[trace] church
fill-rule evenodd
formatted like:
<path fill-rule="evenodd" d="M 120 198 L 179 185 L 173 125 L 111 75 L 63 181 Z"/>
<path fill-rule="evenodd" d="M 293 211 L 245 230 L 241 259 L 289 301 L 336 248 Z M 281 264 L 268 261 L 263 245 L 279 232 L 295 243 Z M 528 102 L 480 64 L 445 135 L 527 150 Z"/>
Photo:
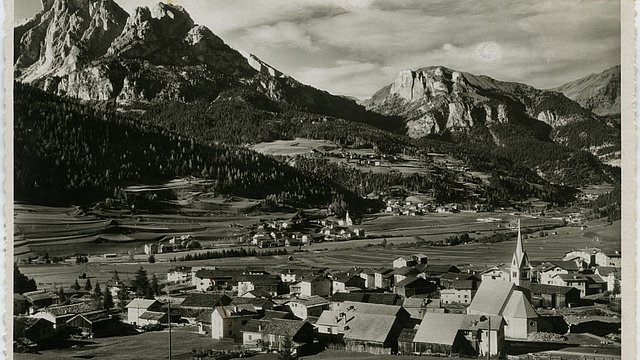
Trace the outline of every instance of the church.
<path fill-rule="evenodd" d="M 529 334 L 538 330 L 538 315 L 530 302 L 531 296 L 530 290 L 532 271 L 527 254 L 523 247 L 519 220 L 516 249 L 513 255 L 510 267 L 510 281 L 490 280 L 483 280 L 473 300 L 467 309 L 467 314 L 497 315 L 503 317 L 506 323 L 505 328 L 505 337 L 515 339 L 526 339 Z"/>

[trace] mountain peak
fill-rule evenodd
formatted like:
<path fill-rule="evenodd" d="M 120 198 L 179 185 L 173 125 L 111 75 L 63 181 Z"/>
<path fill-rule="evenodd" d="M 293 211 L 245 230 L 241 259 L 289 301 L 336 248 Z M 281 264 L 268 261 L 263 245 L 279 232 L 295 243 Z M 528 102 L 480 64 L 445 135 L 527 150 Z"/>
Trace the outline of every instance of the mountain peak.
<path fill-rule="evenodd" d="M 114 38 L 121 33 L 128 15 L 123 9 L 112 0 L 43 0 L 43 9 L 27 22 L 17 27 L 14 32 L 16 69 L 20 69 L 17 78 L 26 81 L 31 81 L 47 76 L 60 76 L 76 70 L 86 63 L 104 54 Z"/>
<path fill-rule="evenodd" d="M 562 93 L 569 98 L 577 102 L 585 108 L 590 110 L 599 115 L 606 116 L 611 115 L 615 116 L 621 114 L 620 105 L 621 101 L 620 94 L 621 90 L 620 87 L 621 69 L 620 65 L 616 65 L 599 73 L 593 73 L 582 78 L 567 83 L 553 89 Z"/>

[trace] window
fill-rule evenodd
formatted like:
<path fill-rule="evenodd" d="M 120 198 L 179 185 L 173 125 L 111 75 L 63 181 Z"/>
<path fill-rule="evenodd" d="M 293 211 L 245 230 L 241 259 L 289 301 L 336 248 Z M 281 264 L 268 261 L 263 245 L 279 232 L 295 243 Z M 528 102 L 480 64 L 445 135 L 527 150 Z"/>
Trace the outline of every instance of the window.
<path fill-rule="evenodd" d="M 232 336 L 232 330 L 229 330 L 228 333 L 229 336 Z"/>
<path fill-rule="evenodd" d="M 241 324 L 244 325 L 246 325 L 248 321 L 246 320 L 242 320 Z"/>

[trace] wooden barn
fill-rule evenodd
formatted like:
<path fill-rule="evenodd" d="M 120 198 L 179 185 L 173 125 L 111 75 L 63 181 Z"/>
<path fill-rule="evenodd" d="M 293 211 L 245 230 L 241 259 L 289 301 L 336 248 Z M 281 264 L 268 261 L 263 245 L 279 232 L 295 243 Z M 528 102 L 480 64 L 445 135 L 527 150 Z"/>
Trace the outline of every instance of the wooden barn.
<path fill-rule="evenodd" d="M 562 286 L 543 284 L 532 283 L 530 287 L 532 295 L 532 304 L 535 306 L 549 308 L 564 308 L 569 306 L 569 304 L 577 302 L 580 300 L 580 292 L 577 288 L 566 286 Z"/>
<path fill-rule="evenodd" d="M 79 330 L 83 336 L 92 337 L 98 337 L 111 335 L 114 329 L 117 324 L 117 320 L 108 314 L 106 311 L 101 310 L 83 314 L 79 314 L 66 321 L 66 326 L 72 328 L 79 329 Z"/>

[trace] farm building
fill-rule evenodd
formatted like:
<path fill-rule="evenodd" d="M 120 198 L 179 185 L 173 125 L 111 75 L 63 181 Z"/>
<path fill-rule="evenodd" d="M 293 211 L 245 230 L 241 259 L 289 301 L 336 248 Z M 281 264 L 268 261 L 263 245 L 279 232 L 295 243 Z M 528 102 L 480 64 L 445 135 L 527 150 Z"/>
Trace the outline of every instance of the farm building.
<path fill-rule="evenodd" d="M 431 279 L 436 280 L 437 285 L 440 285 L 439 280 L 442 275 L 448 273 L 461 273 L 460 269 L 454 265 L 448 264 L 431 264 L 427 265 L 417 266 L 418 271 L 424 274 L 427 279 Z"/>
<path fill-rule="evenodd" d="M 453 284 L 458 284 L 459 281 L 469 280 L 474 282 L 475 290 L 481 281 L 480 277 L 472 273 L 446 273 L 441 275 L 440 279 L 440 286 L 446 289 L 455 288 Z"/>
<path fill-rule="evenodd" d="M 497 280 L 487 280 L 482 282 L 475 296 L 467 309 L 467 314 L 482 315 L 502 316 L 506 322 L 504 331 L 506 338 L 522 339 L 526 339 L 529 333 L 536 332 L 538 325 L 538 315 L 533 308 L 529 300 L 530 294 L 530 290 L 516 286 L 514 283 Z"/>
<path fill-rule="evenodd" d="M 192 278 L 193 283 L 198 291 L 204 292 L 205 291 L 216 291 L 221 292 L 234 290 L 234 287 L 237 287 L 237 279 L 243 275 L 243 271 L 227 269 L 200 269 L 195 272 Z"/>
<path fill-rule="evenodd" d="M 456 280 L 448 284 L 448 288 L 441 290 L 441 299 L 444 304 L 450 304 L 454 303 L 463 304 L 467 305 L 470 304 L 477 290 L 477 282 L 472 279 L 470 280 Z"/>
<path fill-rule="evenodd" d="M 13 339 L 16 340 L 25 339 L 32 343 L 39 344 L 45 343 L 53 339 L 55 336 L 54 324 L 46 319 L 21 316 L 13 316 Z"/>
<path fill-rule="evenodd" d="M 139 316 L 137 325 L 141 327 L 149 325 L 157 325 L 164 324 L 168 323 L 168 317 L 167 313 L 163 312 L 153 311 L 146 311 Z"/>
<path fill-rule="evenodd" d="M 426 313 L 414 337 L 412 353 L 424 353 L 450 355 L 457 354 L 468 356 L 485 355 L 489 352 L 494 356 L 500 353 L 504 345 L 504 319 L 500 316 L 493 316 L 458 314 Z M 492 326 L 489 328 L 489 321 Z"/>
<path fill-rule="evenodd" d="M 161 311 L 162 305 L 158 300 L 136 298 L 134 299 L 126 305 L 127 311 L 127 323 L 142 326 L 141 321 L 141 317 L 146 311 L 152 312 L 156 312 Z M 147 323 L 146 318 L 142 322 Z"/>
<path fill-rule="evenodd" d="M 83 314 L 79 314 L 66 321 L 66 327 L 79 329 L 83 336 L 96 337 L 106 336 L 111 334 L 117 324 L 117 319 L 109 315 L 107 311 L 101 310 Z"/>
<path fill-rule="evenodd" d="M 374 272 L 374 288 L 379 289 L 388 289 L 392 287 L 393 281 L 393 269 L 387 268 L 380 269 L 376 269 Z"/>
<path fill-rule="evenodd" d="M 414 277 L 418 275 L 420 273 L 416 268 L 412 267 L 401 267 L 403 268 L 398 268 L 394 269 L 392 273 L 393 275 L 393 285 L 397 284 L 403 280 L 409 277 Z"/>
<path fill-rule="evenodd" d="M 251 305 L 259 314 L 263 314 L 267 310 L 273 310 L 273 303 L 270 299 L 266 298 L 237 297 L 231 301 L 230 306 L 238 306 Z"/>
<path fill-rule="evenodd" d="M 49 292 L 45 290 L 36 290 L 38 291 L 26 292 L 22 294 L 27 300 L 29 304 L 30 308 L 30 312 L 39 309 L 53 305 L 57 305 L 59 302 L 59 295 Z"/>
<path fill-rule="evenodd" d="M 181 304 L 181 308 L 196 311 L 209 310 L 217 306 L 226 306 L 230 304 L 232 300 L 230 297 L 225 294 L 209 293 L 190 293 Z"/>
<path fill-rule="evenodd" d="M 413 341 L 417 332 L 417 329 L 411 328 L 403 328 L 400 333 L 398 337 L 398 354 L 402 355 L 409 354 L 413 354 L 415 349 Z"/>
<path fill-rule="evenodd" d="M 509 269 L 508 269 L 501 267 L 494 267 L 482 273 L 481 274 L 481 281 L 489 280 L 493 280 L 511 282 L 510 278 Z"/>
<path fill-rule="evenodd" d="M 437 286 L 432 282 L 423 278 L 419 277 L 415 277 L 411 276 L 413 277 L 408 277 L 395 284 L 394 291 L 395 293 L 406 298 L 416 295 L 423 294 L 428 294 L 433 292 L 437 290 Z"/>
<path fill-rule="evenodd" d="M 293 315 L 298 318 L 304 320 L 312 316 L 319 316 L 325 310 L 329 309 L 330 304 L 329 301 L 322 297 L 318 296 L 313 296 L 309 297 L 305 297 L 295 298 L 291 300 L 286 302 L 284 305 L 289 311 Z"/>
<path fill-rule="evenodd" d="M 389 315 L 397 317 L 404 321 L 408 320 L 410 317 L 409 313 L 403 308 L 397 305 L 387 305 L 368 303 L 364 303 L 345 301 L 339 306 L 335 308 L 335 311 L 346 312 L 364 313 L 382 315 Z"/>
<path fill-rule="evenodd" d="M 331 293 L 331 281 L 323 276 L 312 275 L 290 284 L 289 289 L 290 294 L 294 295 L 309 296 L 329 296 Z"/>
<path fill-rule="evenodd" d="M 570 303 L 575 303 L 580 300 L 580 290 L 573 287 L 559 286 L 553 285 L 532 283 L 530 288 L 532 295 L 532 303 L 539 307 L 556 308 L 556 309 L 561 308 L 568 307 Z"/>
<path fill-rule="evenodd" d="M 291 338 L 298 354 L 301 348 L 308 344 L 312 344 L 314 340 L 314 327 L 309 322 L 302 320 L 272 319 L 267 322 L 258 322 L 258 331 L 261 335 L 261 342 L 263 346 L 271 350 L 281 350 L 283 342 L 287 338 Z"/>
<path fill-rule="evenodd" d="M 78 314 L 88 313 L 96 310 L 100 308 L 100 304 L 93 302 L 80 302 L 75 304 L 52 306 L 40 310 L 31 316 L 48 320 L 54 324 L 54 328 L 58 329 L 65 326 L 67 321 L 68 320 Z"/>
<path fill-rule="evenodd" d="M 364 288 L 367 289 L 371 289 L 375 288 L 375 272 L 371 270 L 367 271 L 364 271 L 358 274 L 364 281 Z"/>

